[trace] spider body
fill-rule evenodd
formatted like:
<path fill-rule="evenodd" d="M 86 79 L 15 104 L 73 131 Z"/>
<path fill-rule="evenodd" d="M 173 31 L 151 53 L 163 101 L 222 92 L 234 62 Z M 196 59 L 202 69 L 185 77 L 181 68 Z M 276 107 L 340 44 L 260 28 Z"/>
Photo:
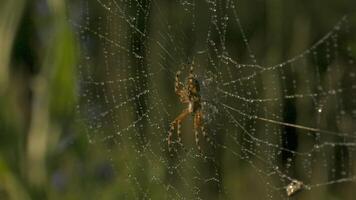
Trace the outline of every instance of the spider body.
<path fill-rule="evenodd" d="M 197 80 L 193 77 L 188 79 L 188 108 L 190 113 L 194 113 L 199 110 L 201 109 L 201 100 L 199 92 L 200 92 L 200 86 L 198 80 Z"/>
<path fill-rule="evenodd" d="M 182 111 L 173 121 L 170 126 L 168 137 L 168 144 L 170 148 L 172 140 L 173 131 L 174 131 L 176 127 L 178 137 L 178 141 L 181 142 L 180 131 L 181 122 L 187 118 L 191 113 L 194 118 L 194 124 L 195 140 L 199 151 L 200 151 L 199 138 L 199 131 L 201 131 L 204 136 L 206 135 L 204 130 L 203 123 L 203 118 L 200 93 L 200 86 L 199 82 L 196 77 L 193 73 L 193 66 L 191 66 L 186 85 L 179 81 L 180 70 L 176 73 L 175 86 L 175 92 L 179 97 L 181 103 L 188 104 L 187 108 Z"/>

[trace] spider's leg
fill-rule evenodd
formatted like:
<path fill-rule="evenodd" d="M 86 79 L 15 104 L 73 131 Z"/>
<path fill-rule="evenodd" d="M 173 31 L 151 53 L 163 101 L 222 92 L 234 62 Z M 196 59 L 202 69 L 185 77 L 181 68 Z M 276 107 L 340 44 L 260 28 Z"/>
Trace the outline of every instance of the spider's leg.
<path fill-rule="evenodd" d="M 182 112 L 175 120 L 177 124 L 177 130 L 178 142 L 181 142 L 181 129 L 180 131 L 181 122 L 187 118 L 190 112 L 189 113 L 189 109 L 184 109 Z"/>
<path fill-rule="evenodd" d="M 198 118 L 197 116 L 197 118 L 199 126 L 201 130 L 202 134 L 207 142 L 209 142 L 209 138 L 206 133 L 203 121 L 203 117 L 204 118 L 203 114 L 201 110 L 197 111 Z"/>
<path fill-rule="evenodd" d="M 180 121 L 178 121 L 177 126 L 177 130 L 178 142 L 181 143 L 181 132 L 180 127 L 181 129 L 181 125 Z"/>
<path fill-rule="evenodd" d="M 183 103 L 187 103 L 189 101 L 187 93 L 182 82 L 179 81 L 179 77 L 181 72 L 179 70 L 176 74 L 175 81 L 175 92 L 179 97 L 180 101 Z"/>
<path fill-rule="evenodd" d="M 195 140 L 196 144 L 199 151 L 201 151 L 200 143 L 199 139 L 199 135 L 198 128 L 202 126 L 199 125 L 201 125 L 199 119 L 199 114 L 197 113 L 195 113 L 194 118 L 194 124 Z"/>
<path fill-rule="evenodd" d="M 172 139 L 175 123 L 174 121 L 173 121 L 170 126 L 170 128 L 168 132 L 168 136 L 167 140 L 169 149 L 170 152 L 171 148 L 170 150 L 171 147 Z"/>
<path fill-rule="evenodd" d="M 209 140 L 211 139 L 207 136 L 204 125 L 201 125 L 200 129 L 201 129 L 202 134 L 206 141 L 207 142 L 211 141 Z"/>
<path fill-rule="evenodd" d="M 199 139 L 199 135 L 197 130 L 195 130 L 195 140 L 197 147 L 199 151 L 200 153 L 201 151 L 200 143 Z"/>
<path fill-rule="evenodd" d="M 179 80 L 179 77 L 181 72 L 179 70 L 176 74 L 175 81 L 175 92 L 178 94 L 180 94 L 182 89 L 183 85 Z"/>
<path fill-rule="evenodd" d="M 190 113 L 188 109 L 184 109 L 180 115 L 177 116 L 175 120 L 171 123 L 170 129 L 168 133 L 168 137 L 167 139 L 169 148 L 170 150 L 170 147 L 172 140 L 171 141 L 174 129 L 174 126 L 177 125 L 177 129 L 178 139 L 179 143 L 181 141 L 180 136 L 180 125 L 181 121 L 183 121 L 189 114 Z"/>

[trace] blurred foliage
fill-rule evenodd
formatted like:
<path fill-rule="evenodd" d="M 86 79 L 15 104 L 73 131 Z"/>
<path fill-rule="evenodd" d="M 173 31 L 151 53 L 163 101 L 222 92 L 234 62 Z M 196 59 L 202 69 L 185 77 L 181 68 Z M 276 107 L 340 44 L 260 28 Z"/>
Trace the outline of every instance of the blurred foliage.
<path fill-rule="evenodd" d="M 113 176 L 114 171 L 103 156 L 103 150 L 98 146 L 89 146 L 86 131 L 87 125 L 76 118 L 77 90 L 76 68 L 78 64 L 80 54 L 75 34 L 68 16 L 70 1 L 56 0 L 1 0 L 0 5 L 0 199 L 121 199 L 127 190 L 132 188 L 117 188 L 116 184 L 121 184 L 122 180 Z M 267 63 L 275 63 L 288 57 L 285 52 L 292 54 L 306 48 L 302 45 L 319 38 L 344 14 L 349 14 L 351 23 L 354 19 L 355 3 L 348 1 L 319 1 L 286 3 L 281 0 L 274 0 L 265 2 L 264 7 L 257 7 L 249 1 L 240 1 L 241 20 L 247 25 L 247 35 L 258 39 L 250 42 L 257 50 L 257 57 L 264 57 Z M 266 19 L 254 19 L 254 12 L 265 12 Z M 293 7 L 297 8 L 302 14 L 293 16 Z M 244 188 L 242 182 L 235 180 L 237 186 Z M 240 181 L 249 179 L 240 173 Z M 123 173 L 128 173 L 123 169 L 114 169 Z M 160 194 L 152 194 L 157 200 Z M 353 49 L 356 49 L 356 43 L 352 42 Z M 293 49 L 285 50 L 292 45 Z M 307 28 L 303 25 L 311 23 Z M 295 22 L 289 24 L 286 20 Z M 261 44 L 261 40 L 268 41 Z M 257 48 L 260 44 L 264 48 Z M 93 13 L 99 15 L 104 13 Z"/>
<path fill-rule="evenodd" d="M 76 99 L 75 69 L 77 60 L 78 52 L 74 34 L 68 20 L 66 2 L 59 0 L 38 1 L 16 0 L 5 0 L 0 2 L 0 68 L 1 72 L 0 83 L 0 127 L 1 131 L 0 138 L 0 199 L 41 199 L 47 199 L 51 197 L 51 191 L 56 191 L 63 182 L 63 176 L 56 175 L 60 163 L 56 160 L 61 158 L 64 150 L 72 156 L 77 157 L 67 146 L 73 142 L 74 119 Z"/>

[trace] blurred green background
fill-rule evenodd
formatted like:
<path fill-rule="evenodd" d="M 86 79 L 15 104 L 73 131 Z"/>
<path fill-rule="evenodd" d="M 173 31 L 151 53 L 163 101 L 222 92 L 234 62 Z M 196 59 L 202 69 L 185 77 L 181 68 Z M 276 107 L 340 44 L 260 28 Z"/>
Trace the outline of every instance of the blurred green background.
<path fill-rule="evenodd" d="M 77 107 L 80 103 L 78 67 L 82 62 L 80 43 L 75 30 L 82 25 L 72 21 L 78 13 L 86 9 L 82 7 L 84 1 L 44 0 L 1 0 L 0 5 L 0 199 L 130 199 L 134 198 L 150 199 L 133 184 L 125 186 L 121 181 L 122 174 L 126 173 L 124 169 L 115 167 L 121 163 L 114 153 L 104 157 L 108 152 L 106 144 L 90 144 L 88 137 L 89 124 L 81 119 L 86 117 L 78 113 Z M 356 49 L 355 26 L 355 16 L 356 1 L 347 0 L 303 1 L 289 1 L 277 0 L 263 1 L 259 0 L 249 1 L 239 1 L 239 15 L 258 59 L 264 60 L 268 64 L 277 63 L 306 48 L 333 27 L 342 16 L 348 15 L 350 27 L 349 45 Z M 355 195 L 355 184 L 343 185 L 345 186 L 332 188 L 329 193 L 322 190 L 316 193 L 313 199 L 352 199 Z M 263 184 L 251 189 L 243 183 L 254 183 L 242 174 L 236 184 L 240 188 L 234 193 L 230 187 L 231 198 L 254 199 L 266 199 L 257 193 Z M 106 9 L 95 9 L 99 4 L 94 0 L 89 2 L 91 20 L 92 24 L 108 22 L 94 22 L 95 16 L 108 16 Z M 201 195 L 203 199 L 226 197 L 215 190 L 207 195 Z M 166 1 L 155 1 L 167 12 L 174 10 Z M 159 190 L 152 189 L 149 195 L 154 199 L 161 199 Z M 145 172 L 136 172 L 138 179 L 145 177 Z M 96 63 L 105 63 L 104 58 L 98 56 Z M 127 195 L 128 191 L 142 193 L 137 195 Z M 180 45 L 188 48 L 189 43 Z M 117 162 L 113 167 L 111 162 Z M 180 112 L 178 108 L 174 113 Z M 113 161 L 109 157 L 115 157 Z M 90 49 L 86 51 L 97 51 Z"/>

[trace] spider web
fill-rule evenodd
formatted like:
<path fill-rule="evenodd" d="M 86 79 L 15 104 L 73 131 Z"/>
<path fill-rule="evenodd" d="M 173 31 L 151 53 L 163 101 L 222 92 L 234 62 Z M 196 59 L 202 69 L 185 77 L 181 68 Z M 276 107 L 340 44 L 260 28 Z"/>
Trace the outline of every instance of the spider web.
<path fill-rule="evenodd" d="M 236 199 L 241 196 L 259 199 L 287 199 L 286 189 L 294 181 L 301 181 L 303 185 L 299 194 L 306 199 L 320 197 L 327 191 L 340 191 L 339 185 L 350 189 L 356 180 L 355 169 L 356 127 L 356 70 L 350 42 L 351 32 L 347 17 L 341 17 L 321 35 L 302 37 L 307 31 L 291 36 L 290 52 L 286 52 L 279 65 L 276 49 L 260 46 L 274 45 L 259 40 L 253 41 L 254 28 L 245 29 L 244 22 L 240 16 L 240 4 L 236 1 L 174 1 L 170 2 L 154 0 L 104 0 L 84 1 L 74 4 L 82 10 L 71 21 L 77 30 L 81 45 L 81 62 L 78 68 L 80 102 L 77 108 L 87 128 L 88 141 L 96 148 L 102 148 L 102 159 L 110 161 L 113 170 L 115 193 L 119 197 L 127 199 L 214 199 L 219 198 Z M 166 139 L 171 121 L 185 108 L 174 92 L 174 78 L 177 71 L 182 70 L 182 80 L 187 76 L 190 64 L 193 60 L 196 74 L 200 82 L 203 102 L 204 124 L 209 140 L 201 139 L 202 153 L 198 153 L 194 140 L 192 117 L 182 122 L 182 144 L 177 143 L 176 133 L 174 137 L 173 151 L 169 153 Z M 269 34 L 271 41 L 279 41 Z M 304 40 L 309 37 L 318 39 Z"/>

